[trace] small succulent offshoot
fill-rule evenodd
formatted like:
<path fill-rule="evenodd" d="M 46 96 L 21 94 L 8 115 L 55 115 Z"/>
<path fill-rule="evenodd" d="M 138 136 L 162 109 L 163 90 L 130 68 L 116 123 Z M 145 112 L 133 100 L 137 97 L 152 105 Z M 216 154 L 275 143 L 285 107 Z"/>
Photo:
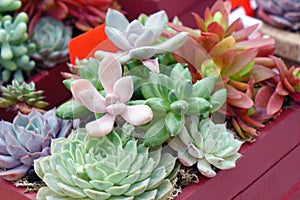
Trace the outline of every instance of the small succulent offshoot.
<path fill-rule="evenodd" d="M 0 101 L 0 108 L 6 108 L 10 107 L 13 110 L 19 110 L 22 114 L 27 114 L 32 110 L 30 109 L 35 108 L 41 112 L 44 112 L 43 108 L 45 108 L 48 104 L 48 103 L 44 101 L 43 91 L 41 90 L 36 91 L 34 82 L 27 83 L 23 82 L 24 83 L 20 83 L 16 80 L 13 80 L 11 85 L 3 86 L 1 86 L 2 96 L 1 94 Z"/>

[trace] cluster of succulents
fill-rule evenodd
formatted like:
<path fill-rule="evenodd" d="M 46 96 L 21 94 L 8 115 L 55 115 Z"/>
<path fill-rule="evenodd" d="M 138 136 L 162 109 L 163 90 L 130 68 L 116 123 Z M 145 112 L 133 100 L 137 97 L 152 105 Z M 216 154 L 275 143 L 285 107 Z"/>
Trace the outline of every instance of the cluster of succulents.
<path fill-rule="evenodd" d="M 69 58 L 68 57 L 69 52 L 68 51 L 68 43 L 72 36 L 72 31 L 71 27 L 65 25 L 60 21 L 58 21 L 48 16 L 40 18 L 33 30 L 28 42 L 29 42 L 29 49 L 31 58 L 33 58 L 38 66 L 43 68 L 51 68 L 55 66 L 59 63 L 67 62 Z"/>
<path fill-rule="evenodd" d="M 51 147 L 51 156 L 41 158 L 34 161 L 35 172 L 45 181 L 48 186 L 39 190 L 37 199 L 70 199 L 74 198 L 87 199 L 165 199 L 172 188 L 172 184 L 167 177 L 172 171 L 174 167 L 176 159 L 169 153 L 162 153 L 162 147 L 151 149 L 147 148 L 140 144 L 132 137 L 121 131 L 114 131 L 106 136 L 94 138 L 79 130 L 74 132 L 67 138 L 62 138 L 54 140 Z"/>
<path fill-rule="evenodd" d="M 72 123 L 73 122 L 59 119 L 55 115 L 55 108 L 43 114 L 33 109 L 27 116 L 20 113 L 17 115 L 12 123 L 4 121 L 0 121 L 0 168 L 4 169 L 0 173 L 0 177 L 1 177 L 7 180 L 17 180 L 25 176 L 29 169 L 33 167 L 33 160 L 50 154 L 50 144 L 52 139 L 63 137 L 67 137 L 71 131 Z"/>
<path fill-rule="evenodd" d="M 23 82 L 24 83 L 20 83 L 16 80 L 13 80 L 11 85 L 3 86 L 1 86 L 1 94 L 2 92 L 0 99 L 0 108 L 6 108 L 12 106 L 14 106 L 14 110 L 19 110 L 23 113 L 27 113 L 28 108 L 26 107 L 35 108 L 45 108 L 48 104 L 48 103 L 44 101 L 43 91 L 41 90 L 36 91 L 34 82 L 27 83 Z"/>
<path fill-rule="evenodd" d="M 296 31 L 300 29 L 300 1 L 298 0 L 266 0 L 268 1 L 262 0 L 256 0 L 258 6 L 258 10 L 257 15 L 267 23 L 275 27 L 282 28 L 290 29 L 291 30 Z"/>
<path fill-rule="evenodd" d="M 177 172 L 176 162 L 189 167 L 195 165 L 201 174 L 208 177 L 216 176 L 215 168 L 223 170 L 234 168 L 241 155 L 238 151 L 243 143 L 254 138 L 259 128 L 264 126 L 264 122 L 277 116 L 281 111 L 284 100 L 288 97 L 300 103 L 300 67 L 288 69 L 282 61 L 274 56 L 274 40 L 255 33 L 256 25 L 245 28 L 240 19 L 229 24 L 230 2 L 218 0 L 211 9 L 207 8 L 203 20 L 197 13 L 193 15 L 200 30 L 193 30 L 176 20 L 169 24 L 166 12 L 160 11 L 149 16 L 141 15 L 138 20 L 128 21 L 122 13 L 112 9 L 107 10 L 105 32 L 109 40 L 118 48 L 117 53 L 93 49 L 94 55 L 70 64 L 73 74 L 63 83 L 71 92 L 74 98 L 62 105 L 56 110 L 48 111 L 43 115 L 34 110 L 27 116 L 19 114 L 12 124 L 4 121 L 0 125 L 0 167 L 4 169 L 0 175 L 9 180 L 14 180 L 23 176 L 34 165 L 35 172 L 46 184 L 37 194 L 37 199 L 166 199 L 173 187 L 171 180 Z M 98 20 L 92 17 L 88 17 L 89 22 L 81 20 L 81 16 L 102 15 L 101 6 L 108 8 L 112 1 L 87 1 L 87 12 L 75 9 L 83 7 L 83 1 L 72 2 L 65 0 L 43 1 L 24 0 L 25 9 L 38 10 L 31 21 L 36 27 L 31 34 L 30 42 L 34 42 L 37 50 L 32 56 L 52 66 L 54 61 L 66 58 L 66 41 L 71 37 L 69 28 L 64 29 L 62 23 L 49 18 L 40 18 L 43 13 L 53 14 L 57 10 L 56 18 L 61 20 L 70 15 L 75 16 L 78 20 L 76 25 L 84 29 Z M 34 84 L 21 84 L 14 81 L 15 88 L 2 87 L 3 96 L 0 100 L 8 105 L 21 101 L 32 105 L 44 105 L 42 93 L 34 91 Z M 53 113 L 61 118 L 70 120 L 87 118 L 68 136 L 71 126 L 71 121 L 58 120 Z M 224 118 L 231 119 L 229 123 L 236 130 L 237 135 L 225 127 Z M 91 5 L 98 5 L 98 9 L 91 9 Z"/>

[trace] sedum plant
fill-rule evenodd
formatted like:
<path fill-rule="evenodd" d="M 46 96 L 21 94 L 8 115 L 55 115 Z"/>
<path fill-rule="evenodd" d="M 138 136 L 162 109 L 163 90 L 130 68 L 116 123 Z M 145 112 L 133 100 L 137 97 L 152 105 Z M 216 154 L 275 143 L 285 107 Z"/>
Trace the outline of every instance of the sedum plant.
<path fill-rule="evenodd" d="M 15 110 L 19 110 L 23 113 L 27 113 L 28 107 L 32 107 L 37 108 L 39 109 L 44 108 L 49 104 L 42 99 L 44 99 L 43 92 L 42 90 L 36 91 L 34 82 L 27 83 L 23 82 L 24 83 L 20 83 L 16 80 L 13 80 L 11 85 L 6 86 L 1 86 L 2 94 L 0 98 L 0 108 L 5 108 L 9 107 L 14 106 Z"/>
<path fill-rule="evenodd" d="M 19 179 L 26 175 L 28 171 L 33 165 L 33 160 L 50 154 L 50 144 L 52 139 L 62 137 L 66 137 L 70 132 L 72 126 L 72 122 L 59 119 L 55 117 L 55 108 L 42 114 L 34 109 L 27 115 L 24 115 L 20 113 L 16 116 L 12 123 L 4 121 L 0 121 L 0 168 L 5 170 L 0 172 L 0 177 L 11 181 Z"/>
<path fill-rule="evenodd" d="M 153 14 L 149 16 L 144 25 L 137 20 L 135 20 L 129 23 L 129 22 L 122 13 L 112 9 L 109 9 L 107 14 L 105 31 L 108 37 L 118 48 L 119 52 L 115 53 L 107 52 L 100 50 L 96 51 L 95 56 L 98 60 L 102 60 L 108 54 L 112 55 L 116 58 L 123 64 L 127 62 L 131 59 L 143 60 L 147 60 L 156 54 L 162 53 L 175 50 L 181 46 L 186 42 L 187 38 L 187 33 L 182 32 L 169 39 L 159 44 L 155 44 L 161 35 L 166 24 L 167 16 L 164 10 Z"/>
<path fill-rule="evenodd" d="M 9 12 L 18 10 L 21 6 L 22 3 L 21 0 L 2 0 L 0 3 L 0 14 L 5 12 Z"/>
<path fill-rule="evenodd" d="M 27 23 L 28 19 L 27 14 L 22 12 L 17 15 L 14 19 L 9 15 L 3 16 L 0 21 L 0 48 L 1 46 L 0 62 L 2 77 L 3 82 L 8 82 L 12 76 L 20 82 L 24 80 L 23 76 L 22 71 L 28 71 L 32 69 L 35 65 L 34 61 L 31 61 L 28 55 L 28 49 L 25 43 L 28 37 L 27 34 Z"/>
<path fill-rule="evenodd" d="M 104 199 L 165 199 L 172 189 L 172 185 L 167 177 L 171 172 L 175 164 L 175 158 L 167 153 L 161 154 L 162 148 L 152 150 L 140 144 L 126 133 L 113 130 L 111 133 L 105 136 L 94 138 L 81 131 L 74 132 L 67 138 L 62 138 L 52 141 L 51 150 L 52 155 L 35 160 L 35 170 L 38 176 L 43 179 L 48 186 L 40 189 L 37 195 L 37 199 L 43 200 L 44 199 Z"/>
<path fill-rule="evenodd" d="M 203 120 L 199 120 L 198 116 L 190 116 L 185 119 L 185 126 L 178 135 L 169 141 L 169 146 L 177 152 L 179 160 L 183 165 L 187 166 L 191 166 L 196 164 L 199 171 L 205 176 L 210 177 L 214 177 L 217 173 L 212 169 L 211 165 L 217 168 L 222 170 L 234 168 L 236 165 L 236 161 L 242 156 L 238 152 L 243 142 L 240 141 L 234 138 L 233 133 L 229 132 L 226 128 L 226 124 L 215 124 L 211 119 L 207 118 Z"/>
<path fill-rule="evenodd" d="M 29 39 L 30 56 L 34 59 L 39 67 L 50 68 L 55 66 L 60 63 L 68 61 L 68 43 L 72 36 L 72 31 L 71 27 L 65 25 L 60 21 L 58 21 L 52 18 L 47 16 L 40 19 L 33 30 L 32 34 Z"/>
<path fill-rule="evenodd" d="M 300 21 L 299 23 L 300 15 L 300 1 L 298 0 L 256 0 L 256 1 L 258 5 L 258 11 L 257 13 L 258 17 L 262 19 L 267 23 L 275 27 L 282 28 L 290 29 L 291 30 L 296 31 L 300 29 Z"/>

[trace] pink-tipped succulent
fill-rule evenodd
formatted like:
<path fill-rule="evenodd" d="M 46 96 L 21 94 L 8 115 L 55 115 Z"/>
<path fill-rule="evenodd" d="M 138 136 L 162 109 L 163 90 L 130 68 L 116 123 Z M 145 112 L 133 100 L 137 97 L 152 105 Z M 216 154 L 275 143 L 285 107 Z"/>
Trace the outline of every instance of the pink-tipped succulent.
<path fill-rule="evenodd" d="M 83 105 L 91 111 L 97 113 L 103 113 L 104 115 L 95 121 L 89 122 L 86 126 L 87 132 L 92 136 L 96 137 L 105 135 L 111 132 L 116 118 L 119 115 L 132 125 L 140 125 L 149 122 L 152 118 L 153 114 L 149 106 L 145 105 L 136 105 L 130 106 L 125 104 L 132 98 L 134 88 L 132 78 L 129 76 L 122 77 L 122 72 L 121 65 L 113 56 L 109 55 L 102 60 L 99 66 L 98 75 L 106 94 L 105 98 L 97 91 L 90 81 L 83 79 L 76 80 L 71 85 L 71 89 L 74 99 L 78 102 Z"/>
<path fill-rule="evenodd" d="M 71 130 L 72 122 L 59 119 L 55 117 L 55 109 L 53 109 L 43 114 L 44 115 L 33 109 L 28 115 L 18 114 L 12 123 L 4 121 L 0 121 L 0 168 L 5 170 L 0 172 L 0 177 L 12 181 L 23 177 L 33 165 L 33 160 L 50 154 L 50 144 L 52 139 L 63 137 L 67 137 Z"/>
<path fill-rule="evenodd" d="M 29 27 L 29 33 L 31 34 L 32 30 L 40 17 L 43 15 L 47 15 L 53 17 L 54 19 L 61 20 L 65 19 L 68 17 L 74 18 L 75 26 L 82 31 L 86 31 L 104 22 L 107 9 L 112 6 L 113 0 L 78 0 L 74 1 L 70 0 L 38 0 L 40 1 L 32 0 L 22 0 L 22 6 L 21 10 L 28 13 L 29 17 L 31 20 Z"/>

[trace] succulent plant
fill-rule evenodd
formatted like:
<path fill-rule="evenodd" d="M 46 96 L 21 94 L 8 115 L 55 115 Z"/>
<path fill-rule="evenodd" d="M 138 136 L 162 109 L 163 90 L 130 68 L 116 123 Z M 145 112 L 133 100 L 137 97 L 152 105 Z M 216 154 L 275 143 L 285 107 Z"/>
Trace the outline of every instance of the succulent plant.
<path fill-rule="evenodd" d="M 161 148 L 152 149 L 147 148 L 140 144 L 126 133 L 114 130 L 106 136 L 94 138 L 82 131 L 73 132 L 68 138 L 60 138 L 52 141 L 51 150 L 52 155 L 35 160 L 34 167 L 37 174 L 46 183 L 47 187 L 41 188 L 37 195 L 37 199 L 74 199 L 74 198 L 87 199 L 165 199 L 172 188 L 172 185 L 167 177 L 171 172 L 175 164 L 175 158 L 167 153 L 163 153 Z"/>
<path fill-rule="evenodd" d="M 2 96 L 0 98 L 0 107 L 2 108 L 6 108 L 14 105 L 20 109 L 21 104 L 25 104 L 29 106 L 30 107 L 41 108 L 45 108 L 48 104 L 48 103 L 44 101 L 43 92 L 42 90 L 36 91 L 34 82 L 27 83 L 23 82 L 24 83 L 20 83 L 16 80 L 12 80 L 12 85 L 4 86 L 1 87 L 2 92 Z"/>
<path fill-rule="evenodd" d="M 169 138 L 178 134 L 184 126 L 184 120 L 185 116 L 195 115 L 205 118 L 222 107 L 226 99 L 226 89 L 221 89 L 211 94 L 214 89 L 216 78 L 212 76 L 203 79 L 192 84 L 191 79 L 191 75 L 187 68 L 178 63 L 173 68 L 169 76 L 152 72 L 150 72 L 148 82 L 141 85 L 141 90 L 144 97 L 146 99 L 145 104 L 150 106 L 154 113 L 153 119 L 146 129 L 148 129 L 143 137 L 143 141 L 150 146 L 156 146 L 161 144 Z"/>
<path fill-rule="evenodd" d="M 38 66 L 42 67 L 51 68 L 55 66 L 59 63 L 66 62 L 68 59 L 68 43 L 72 36 L 72 31 L 71 27 L 65 25 L 60 21 L 58 21 L 50 17 L 42 17 L 37 23 L 34 29 L 32 34 L 29 39 L 30 56 L 35 60 Z"/>
<path fill-rule="evenodd" d="M 252 111 L 255 111 L 254 104 L 255 97 L 254 85 L 259 85 L 264 81 L 272 79 L 276 76 L 272 69 L 275 68 L 275 64 L 269 56 L 273 54 L 275 50 L 274 39 L 262 37 L 262 34 L 256 33 L 257 25 L 255 25 L 245 28 L 240 18 L 229 25 L 229 16 L 231 5 L 230 1 L 217 0 L 211 9 L 206 8 L 203 19 L 198 14 L 193 13 L 195 20 L 200 32 L 194 30 L 190 28 L 170 23 L 168 25 L 178 31 L 184 31 L 189 32 L 189 36 L 198 43 L 188 43 L 182 47 L 186 50 L 186 55 L 192 47 L 195 49 L 197 44 L 205 49 L 211 57 L 199 65 L 196 65 L 189 68 L 197 68 L 200 75 L 194 73 L 193 77 L 206 77 L 213 74 L 221 77 L 220 80 L 223 80 L 223 84 L 227 91 L 227 102 L 226 111 L 227 117 L 231 118 L 236 128 L 243 131 L 238 131 L 242 138 L 251 140 L 257 133 L 256 129 L 264 126 L 261 122 L 253 118 Z M 182 54 L 184 58 L 189 56 Z"/>
<path fill-rule="evenodd" d="M 137 20 L 133 20 L 130 24 L 123 14 L 113 9 L 109 9 L 107 13 L 105 31 L 109 39 L 118 47 L 120 51 L 116 53 L 107 52 L 99 50 L 95 52 L 95 56 L 98 60 L 102 60 L 107 54 L 111 54 L 116 58 L 123 64 L 127 62 L 131 59 L 143 60 L 147 60 L 156 54 L 162 53 L 175 50 L 181 46 L 186 42 L 187 38 L 187 33 L 180 33 L 166 41 L 158 44 L 154 44 L 160 36 L 166 24 L 167 17 L 165 11 L 161 11 L 150 15 L 144 25 Z"/>
<path fill-rule="evenodd" d="M 16 79 L 20 82 L 24 80 L 22 73 L 22 71 L 28 71 L 32 69 L 35 65 L 34 61 L 31 61 L 28 55 L 27 56 L 28 50 L 26 45 L 24 44 L 27 39 L 27 24 L 28 18 L 26 13 L 20 13 L 13 19 L 10 15 L 6 15 L 1 18 L 0 25 L 0 45 L 1 49 L 0 64 L 0 68 L 2 72 L 2 78 L 3 82 L 8 82 L 13 72 L 14 79 Z"/>
<path fill-rule="evenodd" d="M 98 71 L 98 76 L 106 94 L 104 98 L 97 90 L 89 80 L 81 79 L 76 80 L 71 83 L 71 91 L 75 100 L 84 106 L 89 110 L 95 113 L 102 113 L 104 115 L 94 121 L 90 122 L 86 125 L 87 132 L 94 137 L 101 136 L 110 133 L 113 127 L 116 117 L 120 115 L 129 123 L 135 125 L 140 125 L 149 122 L 152 118 L 152 112 L 149 106 L 145 105 L 126 105 L 132 96 L 133 92 L 133 82 L 131 77 L 129 76 L 122 77 L 122 70 L 121 65 L 112 55 L 108 55 L 100 63 Z"/>
<path fill-rule="evenodd" d="M 2 0 L 0 3 L 0 14 L 5 12 L 9 12 L 18 10 L 21 6 L 22 3 L 21 0 Z"/>
<path fill-rule="evenodd" d="M 0 168 L 5 170 L 0 172 L 0 177 L 1 177 L 7 180 L 16 180 L 23 177 L 33 165 L 33 160 L 50 154 L 50 144 L 52 139 L 62 137 L 66 137 L 70 133 L 72 125 L 72 121 L 66 121 L 56 118 L 55 113 L 55 108 L 43 114 L 44 115 L 33 109 L 27 116 L 20 113 L 17 115 L 12 123 L 4 121 L 0 121 Z"/>
<path fill-rule="evenodd" d="M 242 156 L 238 152 L 243 142 L 240 141 L 234 138 L 233 133 L 229 132 L 226 128 L 225 124 L 216 124 L 209 118 L 201 120 L 196 116 L 190 116 L 185 119 L 185 126 L 176 137 L 170 140 L 168 144 L 172 148 L 177 151 L 179 160 L 183 165 L 187 166 L 191 166 L 197 163 L 197 167 L 200 172 L 205 176 L 210 177 L 214 177 L 217 173 L 212 169 L 211 165 L 217 168 L 222 170 L 234 168 L 236 165 L 236 161 Z"/>
<path fill-rule="evenodd" d="M 256 0 L 258 7 L 258 11 L 257 13 L 258 17 L 262 19 L 267 23 L 273 26 L 280 28 L 285 28 L 296 31 L 300 29 L 300 1 L 298 0 Z"/>

